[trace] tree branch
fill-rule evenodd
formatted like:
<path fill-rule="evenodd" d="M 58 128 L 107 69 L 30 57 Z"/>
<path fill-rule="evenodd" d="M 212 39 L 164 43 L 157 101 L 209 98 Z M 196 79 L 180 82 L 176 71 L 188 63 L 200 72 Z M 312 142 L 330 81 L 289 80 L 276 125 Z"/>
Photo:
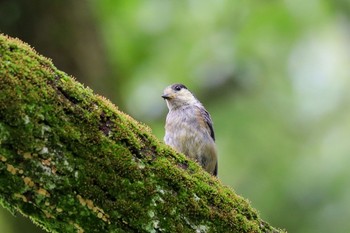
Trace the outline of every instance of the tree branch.
<path fill-rule="evenodd" d="M 281 232 L 261 220 L 255 210 L 251 208 L 248 202 L 220 183 L 220 181 L 206 173 L 194 162 L 175 152 L 156 139 L 147 127 L 137 122 L 127 115 L 119 111 L 115 106 L 54 67 L 51 61 L 39 55 L 27 45 L 19 40 L 0 35 L 0 203 L 12 212 L 18 211 L 29 217 L 37 224 L 52 232 Z"/>

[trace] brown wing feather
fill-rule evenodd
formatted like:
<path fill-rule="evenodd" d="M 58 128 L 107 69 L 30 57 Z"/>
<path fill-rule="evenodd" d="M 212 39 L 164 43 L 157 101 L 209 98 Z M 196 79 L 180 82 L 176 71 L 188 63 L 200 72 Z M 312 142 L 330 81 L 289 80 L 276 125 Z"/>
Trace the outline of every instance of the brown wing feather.
<path fill-rule="evenodd" d="M 209 129 L 210 135 L 215 142 L 215 136 L 214 132 L 213 125 L 210 115 L 204 108 L 200 108 L 200 112 L 203 117 L 203 118 Z"/>
<path fill-rule="evenodd" d="M 215 166 L 215 168 L 213 174 L 215 176 L 217 176 L 218 170 L 218 161 Z"/>

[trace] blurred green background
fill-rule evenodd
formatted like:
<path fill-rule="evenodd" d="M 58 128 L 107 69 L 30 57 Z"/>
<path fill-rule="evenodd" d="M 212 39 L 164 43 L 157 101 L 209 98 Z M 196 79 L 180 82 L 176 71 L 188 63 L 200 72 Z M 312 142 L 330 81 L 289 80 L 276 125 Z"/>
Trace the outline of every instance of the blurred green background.
<path fill-rule="evenodd" d="M 160 96 L 165 86 L 176 82 L 184 83 L 204 104 L 214 120 L 219 156 L 219 177 L 223 183 L 232 187 L 239 194 L 250 200 L 262 217 L 273 225 L 295 233 L 322 232 L 342 233 L 350 230 L 350 141 L 350 1 L 346 0 L 297 0 L 271 1 L 191 0 L 185 1 L 155 0 L 141 1 L 83 0 L 79 1 L 57 0 L 48 1 L 0 0 L 0 31 L 11 36 L 18 37 L 31 45 L 40 53 L 51 58 L 58 68 L 74 76 L 97 93 L 107 97 L 122 110 L 138 120 L 149 125 L 159 139 L 163 139 L 163 129 L 167 108 Z M 12 233 L 23 232 L 41 232 L 39 228 L 20 216 L 14 217 L 1 207 L 0 212 L 0 232 Z"/>

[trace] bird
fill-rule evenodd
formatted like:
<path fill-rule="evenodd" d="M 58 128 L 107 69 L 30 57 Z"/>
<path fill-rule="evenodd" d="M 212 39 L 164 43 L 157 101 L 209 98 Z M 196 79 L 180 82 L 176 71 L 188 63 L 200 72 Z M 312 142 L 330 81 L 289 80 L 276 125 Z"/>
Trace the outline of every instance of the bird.
<path fill-rule="evenodd" d="M 177 151 L 196 161 L 209 173 L 215 176 L 218 174 L 218 163 L 217 152 L 215 142 L 215 137 L 212 120 L 210 115 L 203 105 L 188 89 L 184 84 L 172 84 L 164 89 L 163 95 L 161 96 L 166 102 L 169 111 L 166 118 L 164 142 Z"/>

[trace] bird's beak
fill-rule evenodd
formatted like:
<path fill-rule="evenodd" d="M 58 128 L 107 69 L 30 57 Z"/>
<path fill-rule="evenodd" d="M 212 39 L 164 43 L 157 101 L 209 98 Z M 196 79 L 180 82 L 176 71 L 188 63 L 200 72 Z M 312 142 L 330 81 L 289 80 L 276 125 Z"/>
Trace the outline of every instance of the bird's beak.
<path fill-rule="evenodd" d="M 166 100 L 171 98 L 169 94 L 165 94 L 161 96 L 162 98 Z"/>

